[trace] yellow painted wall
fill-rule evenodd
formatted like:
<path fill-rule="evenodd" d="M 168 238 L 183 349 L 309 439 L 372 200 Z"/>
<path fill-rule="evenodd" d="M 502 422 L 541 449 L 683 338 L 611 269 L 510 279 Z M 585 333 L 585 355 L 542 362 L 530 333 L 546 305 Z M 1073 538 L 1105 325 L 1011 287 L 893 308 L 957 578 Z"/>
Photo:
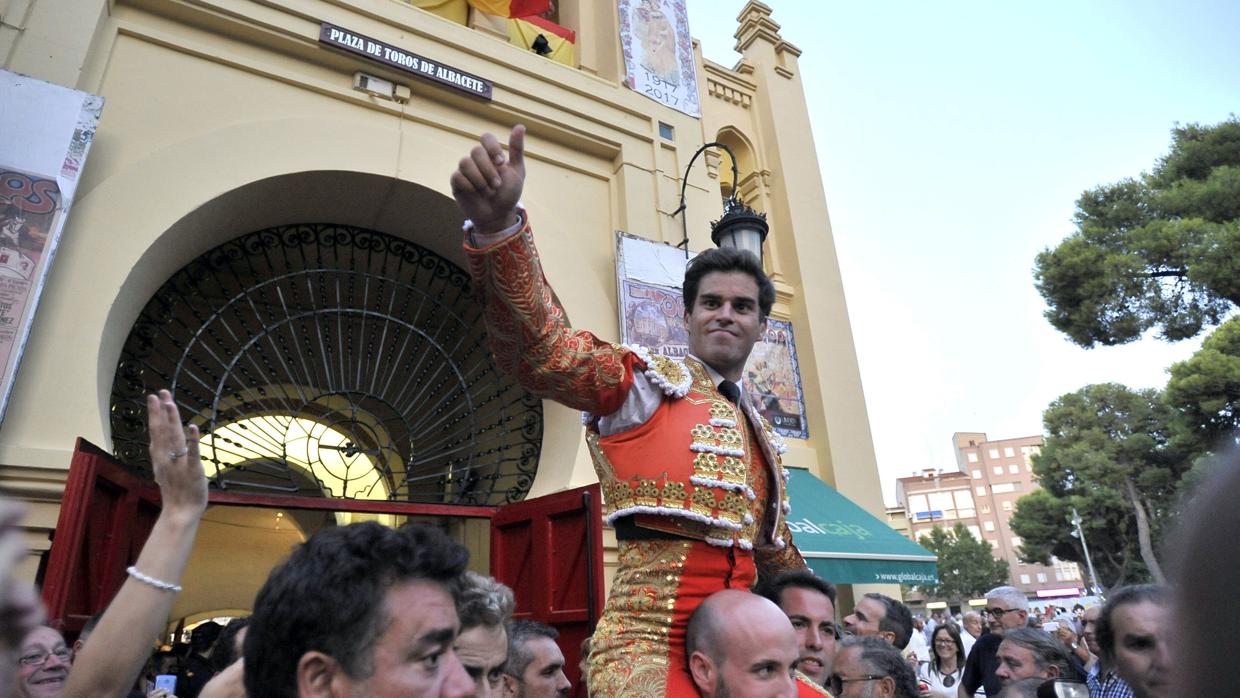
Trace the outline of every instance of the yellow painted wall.
<path fill-rule="evenodd" d="M 46 541 L 75 436 L 110 447 L 109 398 L 119 350 L 142 306 L 166 279 L 201 253 L 242 234 L 281 223 L 323 220 L 363 226 L 414 240 L 460 264 L 460 217 L 448 194 L 447 177 L 483 129 L 504 133 L 516 121 L 528 124 L 529 181 L 524 195 L 548 273 L 570 317 L 608 339 L 618 339 L 614 247 L 616 229 L 672 244 L 681 240 L 681 220 L 670 215 L 678 205 L 680 177 L 697 147 L 721 135 L 749 148 L 742 159 L 741 193 L 771 219 L 769 262 L 780 291 L 776 314 L 794 322 L 809 417 L 809 440 L 790 439 L 789 462 L 805 466 L 880 517 L 883 506 L 860 380 L 796 56 L 800 51 L 782 40 L 765 4 L 753 2 L 742 12 L 737 37 L 744 58 L 734 69 L 697 61 L 703 117 L 699 120 L 657 104 L 623 86 L 614 3 L 561 1 L 561 17 L 578 31 L 579 69 L 556 64 L 513 46 L 489 31 L 458 25 L 392 0 L 250 2 L 237 0 L 43 0 L 23 3 L 22 29 L 0 28 L 2 67 L 105 96 L 104 114 L 36 321 L 0 435 L 0 478 L 36 508 L 28 523 L 32 542 Z M 484 102 L 318 44 L 322 20 L 493 80 L 494 100 Z M 543 451 L 533 496 L 595 481 L 576 412 L 547 402 Z M 709 221 L 719 216 L 716 156 L 690 173 L 687 217 L 693 249 L 709 247 Z M 363 71 L 410 87 L 408 104 L 379 99 L 351 89 L 355 71 Z M 659 121 L 674 127 L 674 140 L 660 139 Z"/>

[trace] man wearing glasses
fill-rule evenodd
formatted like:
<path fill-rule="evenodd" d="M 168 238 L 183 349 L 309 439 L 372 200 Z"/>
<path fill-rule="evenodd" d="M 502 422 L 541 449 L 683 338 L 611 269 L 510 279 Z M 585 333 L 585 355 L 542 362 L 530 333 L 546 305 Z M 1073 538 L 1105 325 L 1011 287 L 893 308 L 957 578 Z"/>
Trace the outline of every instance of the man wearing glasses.
<path fill-rule="evenodd" d="M 984 688 L 986 696 L 997 696 L 1002 688 L 1002 682 L 996 674 L 999 666 L 998 650 L 1006 631 L 1027 626 L 1028 602 L 1023 593 L 1011 586 L 1001 586 L 986 593 L 987 606 L 981 612 L 991 631 L 977 640 L 968 656 L 958 694 L 959 698 L 971 698 L 980 687 Z"/>
<path fill-rule="evenodd" d="M 72 660 L 72 652 L 59 632 L 47 626 L 39 626 L 30 631 L 22 641 L 18 659 L 15 693 L 18 698 L 58 698 L 64 690 Z"/>
<path fill-rule="evenodd" d="M 916 678 L 911 667 L 898 650 L 881 637 L 872 636 L 848 636 L 841 641 L 835 659 L 833 673 L 827 678 L 827 689 L 836 698 L 917 698 L 919 694 Z"/>

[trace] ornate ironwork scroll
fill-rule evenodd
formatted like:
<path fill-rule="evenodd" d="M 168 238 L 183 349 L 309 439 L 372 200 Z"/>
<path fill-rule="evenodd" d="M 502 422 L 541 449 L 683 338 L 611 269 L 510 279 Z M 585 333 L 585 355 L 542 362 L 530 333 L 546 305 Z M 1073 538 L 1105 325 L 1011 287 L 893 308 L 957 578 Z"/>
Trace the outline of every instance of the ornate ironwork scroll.
<path fill-rule="evenodd" d="M 497 369 L 489 354 L 481 312 L 466 273 L 450 261 L 412 242 L 374 231 L 331 224 L 303 224 L 272 228 L 248 234 L 207 252 L 171 277 L 146 305 L 126 341 L 114 380 L 111 409 L 114 449 L 118 459 L 149 476 L 144 395 L 165 386 L 172 389 L 181 411 L 203 430 L 202 453 L 213 486 L 261 492 L 444 504 L 498 505 L 522 499 L 534 481 L 542 436 L 542 403 Z"/>

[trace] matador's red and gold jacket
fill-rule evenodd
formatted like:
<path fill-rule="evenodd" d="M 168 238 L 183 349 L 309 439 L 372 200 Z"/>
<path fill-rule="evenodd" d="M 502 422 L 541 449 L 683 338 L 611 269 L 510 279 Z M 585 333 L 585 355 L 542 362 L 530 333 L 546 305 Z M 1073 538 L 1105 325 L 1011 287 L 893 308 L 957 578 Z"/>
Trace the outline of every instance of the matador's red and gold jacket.
<path fill-rule="evenodd" d="M 786 477 L 780 458 L 785 447 L 781 438 L 747 401 L 736 407 L 719 393 L 705 366 L 691 357 L 682 361 L 653 354 L 640 347 L 616 345 L 568 326 L 562 308 L 545 279 L 528 223 L 517 233 L 480 249 L 465 245 L 475 286 L 483 299 L 493 355 L 501 370 L 513 374 L 528 391 L 584 411 L 588 427 L 597 423 L 595 415 L 609 415 L 621 408 L 636 380 L 655 384 L 665 395 L 651 416 L 638 426 L 611 435 L 589 428 L 587 438 L 604 494 L 605 519 L 610 523 L 622 516 L 634 516 L 638 525 L 725 547 L 753 549 L 761 575 L 805 567 L 783 519 L 788 510 Z"/>

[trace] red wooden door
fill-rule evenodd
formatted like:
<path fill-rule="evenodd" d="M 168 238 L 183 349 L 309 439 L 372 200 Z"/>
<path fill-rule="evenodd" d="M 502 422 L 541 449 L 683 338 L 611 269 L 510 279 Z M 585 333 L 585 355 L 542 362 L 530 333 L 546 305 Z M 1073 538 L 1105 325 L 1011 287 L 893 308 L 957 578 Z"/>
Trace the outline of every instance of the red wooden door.
<path fill-rule="evenodd" d="M 105 451 L 80 437 L 75 445 L 43 584 L 43 598 L 50 620 L 62 622 L 65 633 L 74 636 L 89 617 L 102 610 L 119 589 L 126 576 L 125 569 L 135 562 L 159 512 L 159 494 L 154 483 L 134 475 Z"/>
<path fill-rule="evenodd" d="M 600 487 L 597 484 L 502 506 L 492 518 L 490 570 L 493 576 L 513 589 L 516 599 L 516 617 L 530 619 L 555 627 L 560 633 L 559 644 L 566 658 L 565 672 L 575 688 L 575 696 L 584 696 L 578 668 L 580 642 L 592 633 L 603 604 L 601 505 Z"/>

